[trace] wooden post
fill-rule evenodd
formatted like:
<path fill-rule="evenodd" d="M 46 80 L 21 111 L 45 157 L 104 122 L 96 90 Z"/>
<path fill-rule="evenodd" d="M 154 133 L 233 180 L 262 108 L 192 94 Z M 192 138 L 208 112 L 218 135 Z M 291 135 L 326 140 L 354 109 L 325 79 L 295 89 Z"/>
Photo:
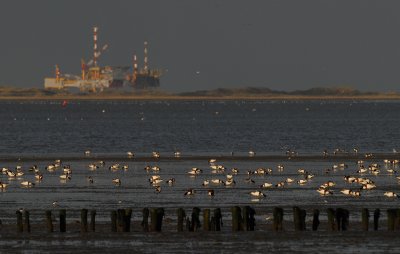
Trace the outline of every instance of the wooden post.
<path fill-rule="evenodd" d="M 125 212 L 124 217 L 124 232 L 130 232 L 131 226 L 132 209 L 128 208 L 130 209 L 125 209 L 124 212 Z"/>
<path fill-rule="evenodd" d="M 206 231 L 210 231 L 211 227 L 210 226 L 210 209 L 204 209 L 203 212 L 203 230 Z"/>
<path fill-rule="evenodd" d="M 161 232 L 162 228 L 162 223 L 165 212 L 164 213 L 164 208 L 158 208 L 156 209 L 157 217 L 156 230 L 157 232 Z"/>
<path fill-rule="evenodd" d="M 241 230 L 241 226 L 242 220 L 241 211 L 240 207 L 236 206 L 235 206 L 231 208 L 232 216 L 232 231 L 239 231 Z"/>
<path fill-rule="evenodd" d="M 293 207 L 293 215 L 294 219 L 295 231 L 301 231 L 306 230 L 305 224 L 306 212 L 305 210 L 301 209 L 298 207 Z"/>
<path fill-rule="evenodd" d="M 374 212 L 374 231 L 377 231 L 379 227 L 379 221 L 380 213 L 380 209 L 376 209 Z"/>
<path fill-rule="evenodd" d="M 62 209 L 59 211 L 60 223 L 60 232 L 66 232 L 66 209 Z"/>
<path fill-rule="evenodd" d="M 283 209 L 278 207 L 275 207 L 273 211 L 273 229 L 276 231 L 282 231 L 283 229 L 283 215 L 284 217 Z"/>
<path fill-rule="evenodd" d="M 19 209 L 17 212 L 16 210 L 17 222 L 17 232 L 21 232 L 22 234 L 23 230 L 23 222 L 22 213 Z"/>
<path fill-rule="evenodd" d="M 117 232 L 117 212 L 114 210 L 115 211 L 111 211 L 111 231 L 113 232 Z"/>
<path fill-rule="evenodd" d="M 315 231 L 317 230 L 320 223 L 319 218 L 319 213 L 320 213 L 318 209 L 314 209 L 313 214 L 313 219 L 312 230 Z"/>
<path fill-rule="evenodd" d="M 339 232 L 341 230 L 342 220 L 343 213 L 343 209 L 341 208 L 337 208 L 335 214 L 336 224 L 336 228 Z"/>
<path fill-rule="evenodd" d="M 81 212 L 81 220 L 80 227 L 81 233 L 87 233 L 88 231 L 87 218 L 88 210 L 86 209 L 82 209 Z"/>
<path fill-rule="evenodd" d="M 151 231 L 157 231 L 157 212 L 156 208 L 152 208 L 150 209 L 151 225 Z"/>
<path fill-rule="evenodd" d="M 220 208 L 216 208 L 216 210 L 215 208 L 213 212 L 214 222 L 214 231 L 221 231 L 221 227 L 223 224 L 222 219 L 222 215 L 221 210 Z"/>
<path fill-rule="evenodd" d="M 29 233 L 30 233 L 31 230 L 30 225 L 29 215 L 29 211 L 25 210 L 24 213 L 24 223 L 23 228 L 24 226 L 24 231 L 25 231 Z"/>
<path fill-rule="evenodd" d="M 90 221 L 90 230 L 93 232 L 95 232 L 95 224 L 96 210 L 91 210 L 90 213 L 91 220 Z"/>
<path fill-rule="evenodd" d="M 48 233 L 52 233 L 53 231 L 53 229 L 52 214 L 50 210 L 47 210 L 45 214 L 46 215 L 46 219 L 47 231 Z"/>
<path fill-rule="evenodd" d="M 189 218 L 187 216 L 186 218 L 186 222 L 185 227 L 186 225 L 186 231 L 191 231 L 191 222 Z"/>
<path fill-rule="evenodd" d="M 242 208 L 243 218 L 243 224 L 242 226 L 243 230 L 248 231 L 254 231 L 255 224 L 255 220 L 254 216 L 255 214 L 255 210 L 249 206 L 246 206 Z"/>
<path fill-rule="evenodd" d="M 363 208 L 362 211 L 362 230 L 364 231 L 368 231 L 369 229 L 369 216 L 370 218 L 369 210 L 367 208 Z"/>
<path fill-rule="evenodd" d="M 347 231 L 349 224 L 349 210 L 345 209 L 343 209 L 341 220 L 341 230 L 343 231 Z"/>
<path fill-rule="evenodd" d="M 394 231 L 395 229 L 395 225 L 396 213 L 397 213 L 396 209 L 388 209 L 387 212 L 388 231 Z"/>
<path fill-rule="evenodd" d="M 148 208 L 144 208 L 142 211 L 143 215 L 143 219 L 141 225 L 143 229 L 144 232 L 148 232 L 149 230 L 148 220 L 150 211 L 149 210 Z"/>
<path fill-rule="evenodd" d="M 183 229 L 184 220 L 186 216 L 185 212 L 183 208 L 178 208 L 177 211 L 177 231 L 182 233 Z"/>
<path fill-rule="evenodd" d="M 191 230 L 189 231 L 198 231 L 198 230 L 201 226 L 199 218 L 200 212 L 200 208 L 196 207 L 194 207 L 192 211 L 191 222 Z"/>
<path fill-rule="evenodd" d="M 400 209 L 396 209 L 396 213 L 395 224 L 395 230 L 399 230 L 400 222 Z"/>
<path fill-rule="evenodd" d="M 124 232 L 125 228 L 125 210 L 123 209 L 117 209 L 117 232 Z"/>
<path fill-rule="evenodd" d="M 335 225 L 335 210 L 333 208 L 329 208 L 327 209 L 328 225 L 328 231 L 334 231 L 336 230 Z"/>

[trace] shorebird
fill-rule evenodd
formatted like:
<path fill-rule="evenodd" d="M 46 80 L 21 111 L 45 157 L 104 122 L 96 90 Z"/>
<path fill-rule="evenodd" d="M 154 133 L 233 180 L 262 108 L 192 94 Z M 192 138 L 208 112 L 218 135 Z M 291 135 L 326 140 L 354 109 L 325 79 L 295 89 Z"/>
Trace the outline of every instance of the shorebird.
<path fill-rule="evenodd" d="M 208 195 L 209 196 L 214 196 L 215 193 L 214 190 L 209 190 L 207 191 Z"/>
<path fill-rule="evenodd" d="M 316 191 L 319 193 L 324 196 L 331 195 L 334 193 L 330 190 L 324 188 L 320 188 Z"/>
<path fill-rule="evenodd" d="M 114 184 L 119 186 L 120 184 L 121 186 L 121 180 L 118 178 L 113 179 L 112 181 Z"/>
<path fill-rule="evenodd" d="M 92 177 L 93 176 L 88 176 L 87 179 L 88 182 L 92 184 L 93 182 L 94 184 L 94 181 Z"/>
<path fill-rule="evenodd" d="M 134 157 L 134 153 L 130 151 L 128 151 L 127 154 L 128 158 L 133 158 Z"/>
<path fill-rule="evenodd" d="M 160 158 L 160 153 L 155 151 L 153 152 L 152 153 L 152 157 L 156 158 Z"/>
<path fill-rule="evenodd" d="M 384 193 L 384 196 L 389 197 L 398 197 L 397 194 L 391 191 L 388 191 Z"/>
<path fill-rule="evenodd" d="M 232 168 L 231 170 L 232 174 L 238 174 L 239 172 L 240 171 L 236 168 Z"/>
<path fill-rule="evenodd" d="M 61 175 L 58 177 L 62 180 L 70 180 L 71 178 L 70 174 L 68 173 Z"/>
<path fill-rule="evenodd" d="M 301 179 L 297 181 L 298 184 L 303 185 L 307 183 L 308 181 L 304 179 Z"/>
<path fill-rule="evenodd" d="M 271 183 L 266 182 L 264 183 L 259 187 L 262 188 L 269 188 L 273 186 L 273 184 Z"/>
<path fill-rule="evenodd" d="M 184 194 L 185 196 L 189 196 L 194 195 L 195 191 L 192 189 L 188 189 Z"/>
<path fill-rule="evenodd" d="M 91 151 L 90 150 L 86 150 L 84 153 L 85 156 L 89 156 L 91 153 Z"/>
<path fill-rule="evenodd" d="M 88 166 L 90 170 L 94 170 L 100 167 L 93 163 L 92 164 L 88 164 L 90 165 Z"/>
<path fill-rule="evenodd" d="M 175 151 L 174 154 L 174 156 L 178 158 L 179 156 L 180 158 L 181 154 L 179 151 Z"/>
<path fill-rule="evenodd" d="M 165 182 L 169 185 L 173 185 L 175 182 L 175 178 L 171 178 L 169 179 Z"/>
<path fill-rule="evenodd" d="M 198 168 L 195 167 L 193 168 L 189 171 L 187 173 L 190 175 L 197 175 L 203 172 L 202 171 L 202 170 Z"/>
<path fill-rule="evenodd" d="M 266 195 L 260 191 L 253 191 L 249 193 L 251 194 L 249 195 L 256 197 L 266 197 Z"/>
<path fill-rule="evenodd" d="M 43 175 L 39 173 L 36 173 L 35 175 L 35 179 L 39 181 L 43 179 Z"/>
<path fill-rule="evenodd" d="M 161 170 L 160 167 L 156 166 L 154 166 L 150 168 L 154 171 L 157 172 Z"/>
<path fill-rule="evenodd" d="M 224 181 L 223 181 L 219 179 L 213 179 L 212 178 L 211 183 L 216 184 L 224 184 Z"/>
<path fill-rule="evenodd" d="M 237 183 L 232 179 L 227 180 L 224 184 L 226 186 L 236 185 L 235 184 Z"/>
<path fill-rule="evenodd" d="M 297 170 L 299 174 L 305 174 L 308 172 L 304 169 L 301 168 Z"/>
<path fill-rule="evenodd" d="M 155 191 L 156 193 L 160 193 L 161 191 L 161 186 L 155 186 Z"/>
<path fill-rule="evenodd" d="M 287 183 L 291 183 L 294 182 L 294 179 L 290 178 L 288 178 L 284 181 Z"/>
<path fill-rule="evenodd" d="M 20 183 L 22 184 L 21 185 L 24 187 L 32 187 L 36 184 L 28 181 L 24 181 Z"/>

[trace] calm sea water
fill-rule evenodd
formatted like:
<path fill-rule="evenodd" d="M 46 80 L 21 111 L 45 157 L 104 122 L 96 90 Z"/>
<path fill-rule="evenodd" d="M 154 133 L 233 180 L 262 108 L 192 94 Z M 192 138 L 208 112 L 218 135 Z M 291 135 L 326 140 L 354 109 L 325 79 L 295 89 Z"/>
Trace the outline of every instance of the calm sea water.
<path fill-rule="evenodd" d="M 16 210 L 20 208 L 30 209 L 32 222 L 43 221 L 43 211 L 49 209 L 68 208 L 68 216 L 78 219 L 81 208 L 97 209 L 98 221 L 109 222 L 109 211 L 119 208 L 134 207 L 134 220 L 141 221 L 141 208 L 146 207 L 166 207 L 166 219 L 175 223 L 177 207 L 184 207 L 189 215 L 192 207 L 210 208 L 221 207 L 228 227 L 230 218 L 230 207 L 234 205 L 252 205 L 257 211 L 256 219 L 259 228 L 267 227 L 274 206 L 285 207 L 287 220 L 291 220 L 291 207 L 296 205 L 306 208 L 310 215 L 314 208 L 321 208 L 321 220 L 326 219 L 325 208 L 343 206 L 351 210 L 350 220 L 359 224 L 361 208 L 382 209 L 399 206 L 398 199 L 392 199 L 382 196 L 385 191 L 399 191 L 397 173 L 386 172 L 390 167 L 398 171 L 398 166 L 383 166 L 382 161 L 368 160 L 365 165 L 374 162 L 382 164 L 380 175 L 373 175 L 368 172 L 362 175 L 375 181 L 377 188 L 373 190 L 363 191 L 361 197 L 349 197 L 339 193 L 342 188 L 358 189 L 359 185 L 346 183 L 342 177 L 346 175 L 358 175 L 355 161 L 340 161 L 347 164 L 349 168 L 326 171 L 339 161 L 280 161 L 240 160 L 216 161 L 227 169 L 225 173 L 213 174 L 207 160 L 190 159 L 191 156 L 204 155 L 214 156 L 236 154 L 246 155 L 250 149 L 260 154 L 284 155 L 287 149 L 296 150 L 301 155 L 315 154 L 320 155 L 325 148 L 331 152 L 336 148 L 351 152 L 356 146 L 361 153 L 368 152 L 390 153 L 399 148 L 400 102 L 304 101 L 130 101 L 70 101 L 66 107 L 62 107 L 60 102 L 39 101 L 9 102 L 1 101 L 0 106 L 0 157 L 5 158 L 16 155 L 22 157 L 38 155 L 42 158 L 35 161 L 0 161 L 0 168 L 6 167 L 12 170 L 19 164 L 26 174 L 18 178 L 10 178 L 2 174 L 0 180 L 10 185 L 0 193 L 0 219 L 5 223 L 14 223 Z M 54 161 L 46 159 L 46 155 L 65 157 L 71 155 L 82 158 L 84 150 L 91 150 L 94 155 L 120 155 L 120 160 L 106 161 L 106 166 L 90 171 L 88 164 L 97 162 L 96 157 L 62 162 L 70 165 L 73 173 L 70 181 L 61 181 L 62 167 L 51 173 L 44 168 Z M 260 190 L 259 186 L 265 182 L 277 183 L 291 177 L 296 181 L 304 178 L 296 171 L 303 167 L 316 176 L 306 184 L 301 186 L 295 182 L 284 187 L 265 190 L 266 198 L 255 199 L 250 196 L 251 191 Z M 140 161 L 126 158 L 126 152 L 131 151 L 148 158 L 153 150 L 171 156 L 176 149 L 189 157 L 179 160 Z M 204 180 L 217 179 L 226 180 L 226 175 L 234 167 L 240 170 L 234 178 L 237 183 L 233 186 L 215 185 L 201 186 Z M 318 186 L 329 180 L 336 182 L 332 196 L 322 197 L 316 191 Z M 272 175 L 251 176 L 255 183 L 246 182 L 248 169 L 253 171 L 259 167 L 272 168 Z M 161 183 L 161 193 L 157 193 L 147 179 L 156 173 L 165 181 Z M 43 181 L 36 181 L 33 173 L 27 169 L 37 163 L 43 175 Z M 129 167 L 125 170 L 109 171 L 108 167 L 116 162 Z M 187 173 L 193 166 L 204 170 L 199 176 L 191 177 Z M 21 181 L 35 182 L 34 188 L 21 188 Z M 144 171 L 146 165 L 161 167 L 160 172 Z M 184 192 L 191 187 L 197 192 L 193 197 L 184 196 Z M 115 186 L 111 181 L 115 178 L 121 178 L 122 186 Z M 38 241 L 40 246 L 46 245 L 51 251 L 58 247 Z M 176 183 L 170 187 L 165 180 L 175 177 Z M 215 196 L 210 198 L 207 194 L 208 189 L 215 189 Z M 263 250 L 266 243 L 264 239 L 257 250 Z M 278 164 L 284 164 L 284 171 L 277 171 Z M 307 249 L 313 252 L 313 239 Z M 94 179 L 94 184 L 87 181 L 88 175 Z M 202 251 L 195 246 L 194 251 Z"/>
<path fill-rule="evenodd" d="M 336 148 L 351 150 L 357 146 L 361 152 L 391 152 L 393 148 L 399 148 L 400 133 L 398 134 L 400 102 L 306 101 L 151 101 L 70 101 L 66 107 L 62 107 L 60 102 L 39 101 L 11 102 L 1 101 L 0 106 L 0 154 L 79 154 L 88 149 L 95 153 L 123 153 L 130 151 L 141 153 L 149 153 L 154 150 L 171 153 L 175 150 L 180 150 L 184 154 L 246 152 L 251 149 L 261 153 L 281 153 L 289 148 L 302 153 L 320 153 L 325 149 L 332 150 Z"/>

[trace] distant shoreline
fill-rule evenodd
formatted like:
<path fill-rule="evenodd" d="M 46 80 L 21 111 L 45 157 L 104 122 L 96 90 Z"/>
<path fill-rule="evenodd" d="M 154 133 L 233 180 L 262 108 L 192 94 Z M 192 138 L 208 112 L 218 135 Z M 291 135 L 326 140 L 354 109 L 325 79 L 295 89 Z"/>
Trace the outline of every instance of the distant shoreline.
<path fill-rule="evenodd" d="M 239 95 L 231 96 L 190 96 L 168 95 L 102 95 L 95 94 L 91 95 L 64 95 L 42 96 L 0 96 L 0 101 L 11 100 L 174 100 L 178 101 L 187 100 L 191 101 L 206 100 L 290 100 L 288 101 L 295 100 L 400 100 L 400 95 L 370 95 L 348 96 L 319 95 L 312 96 L 304 95 L 305 96 L 297 95 L 282 95 L 238 96 Z"/>

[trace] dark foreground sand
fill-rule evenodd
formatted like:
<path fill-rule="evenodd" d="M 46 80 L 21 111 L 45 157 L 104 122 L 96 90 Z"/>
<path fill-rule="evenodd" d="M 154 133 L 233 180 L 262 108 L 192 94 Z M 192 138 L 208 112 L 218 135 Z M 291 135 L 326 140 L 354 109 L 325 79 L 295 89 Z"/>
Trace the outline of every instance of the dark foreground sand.
<path fill-rule="evenodd" d="M 16 225 L 2 225 L 0 232 L 0 253 L 7 253 L 141 253 L 271 253 L 319 253 L 323 252 L 336 253 L 400 253 L 400 234 L 395 231 L 386 231 L 386 225 L 383 221 L 379 231 L 364 232 L 360 230 L 359 223 L 350 224 L 349 232 L 327 232 L 327 225 L 323 222 L 318 231 L 314 232 L 309 229 L 304 232 L 294 232 L 292 223 L 286 220 L 283 232 L 272 232 L 270 223 L 259 225 L 254 232 L 231 232 L 231 226 L 225 224 L 221 232 L 176 232 L 175 223 L 167 221 L 163 226 L 163 232 L 141 232 L 139 222 L 135 221 L 132 226 L 133 232 L 125 233 L 111 233 L 109 224 L 97 224 L 96 232 L 80 233 L 78 223 L 68 224 L 66 233 L 46 233 L 44 225 L 38 224 L 32 226 L 32 233 L 16 233 Z"/>

